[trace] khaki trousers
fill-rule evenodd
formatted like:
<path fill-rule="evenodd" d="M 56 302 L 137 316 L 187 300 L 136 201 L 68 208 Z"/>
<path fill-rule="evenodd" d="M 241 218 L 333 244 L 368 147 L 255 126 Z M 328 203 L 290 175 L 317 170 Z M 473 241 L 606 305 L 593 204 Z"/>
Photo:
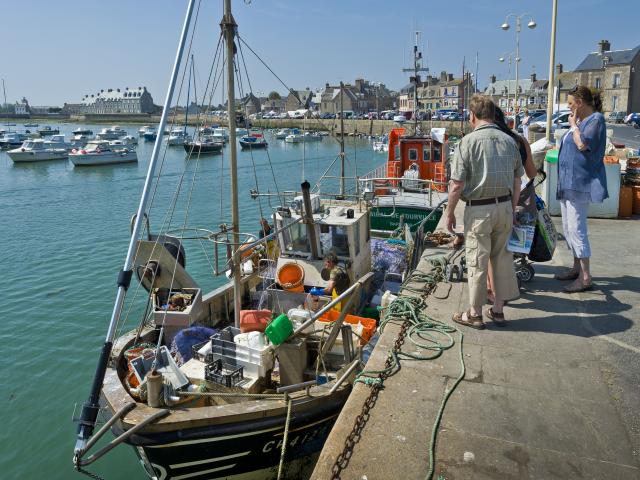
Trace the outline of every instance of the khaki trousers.
<path fill-rule="evenodd" d="M 464 226 L 466 257 L 468 272 L 468 286 L 471 306 L 480 311 L 487 299 L 487 283 L 488 265 L 490 259 L 493 270 L 493 289 L 496 298 L 502 300 L 511 300 L 519 297 L 519 292 L 513 260 L 513 254 L 506 249 L 513 222 L 513 210 L 511 201 L 507 201 L 496 204 L 473 206 L 466 206 L 464 214 Z"/>

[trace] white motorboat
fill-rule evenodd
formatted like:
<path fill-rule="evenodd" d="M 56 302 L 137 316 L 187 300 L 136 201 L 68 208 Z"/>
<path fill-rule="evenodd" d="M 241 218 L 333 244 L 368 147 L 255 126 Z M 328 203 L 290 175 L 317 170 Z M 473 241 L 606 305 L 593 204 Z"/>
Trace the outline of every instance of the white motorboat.
<path fill-rule="evenodd" d="M 285 142 L 288 143 L 300 143 L 304 142 L 304 135 L 301 133 L 294 133 L 287 135 L 285 138 Z"/>
<path fill-rule="evenodd" d="M 151 126 L 146 125 L 139 128 L 138 131 L 139 136 L 143 136 L 147 129 L 151 128 Z"/>
<path fill-rule="evenodd" d="M 304 137 L 303 135 L 304 139 L 305 142 L 309 142 L 322 141 L 323 137 L 319 134 L 315 132 L 305 132 Z"/>
<path fill-rule="evenodd" d="M 228 132 L 226 128 L 214 128 L 212 133 L 211 135 L 215 141 L 220 141 L 224 144 L 226 144 L 229 140 L 229 136 Z"/>
<path fill-rule="evenodd" d="M 111 140 L 107 143 L 113 148 L 124 148 L 135 147 L 138 143 L 138 138 L 130 135 L 115 140 Z"/>
<path fill-rule="evenodd" d="M 283 140 L 289 135 L 292 133 L 292 129 L 288 128 L 285 128 L 278 130 L 275 135 L 275 138 L 278 139 Z"/>
<path fill-rule="evenodd" d="M 50 160 L 60 160 L 68 158 L 68 148 L 51 146 L 51 142 L 40 139 L 32 139 L 24 142 L 21 147 L 11 150 L 7 152 L 12 161 L 16 163 L 23 162 L 32 162 Z"/>
<path fill-rule="evenodd" d="M 171 132 L 167 140 L 167 144 L 170 146 L 182 146 L 186 142 L 190 141 L 191 139 L 190 135 L 186 131 L 183 127 L 175 127 Z"/>
<path fill-rule="evenodd" d="M 110 145 L 108 141 L 99 140 L 95 140 L 88 143 L 86 147 L 80 150 L 76 149 L 72 150 L 69 154 L 69 158 L 75 166 L 81 166 L 105 165 L 123 163 L 137 162 L 137 155 L 135 150 L 124 147 L 120 149 L 120 145 L 114 146 Z"/>
<path fill-rule="evenodd" d="M 27 135 L 17 132 L 7 132 L 2 136 L 0 136 L 0 149 L 8 149 L 15 148 L 23 144 L 24 141 L 28 139 Z"/>
<path fill-rule="evenodd" d="M 100 140 L 115 140 L 119 138 L 127 135 L 127 132 L 118 126 L 111 126 L 113 127 L 103 128 L 97 135 L 96 133 L 96 138 Z"/>

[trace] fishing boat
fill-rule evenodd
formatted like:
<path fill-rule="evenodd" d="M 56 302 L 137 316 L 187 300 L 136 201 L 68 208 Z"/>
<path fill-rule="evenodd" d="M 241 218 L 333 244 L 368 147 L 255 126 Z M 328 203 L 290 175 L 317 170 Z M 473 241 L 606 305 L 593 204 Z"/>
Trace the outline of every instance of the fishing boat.
<path fill-rule="evenodd" d="M 94 140 L 87 143 L 86 147 L 79 149 L 73 149 L 69 154 L 69 158 L 75 166 L 89 166 L 110 165 L 115 164 L 137 162 L 137 155 L 135 150 L 119 145 L 110 145 L 109 141 L 99 140 Z"/>
<path fill-rule="evenodd" d="M 55 127 L 55 128 L 50 127 L 52 126 L 44 126 L 44 127 L 38 130 L 37 131 L 40 136 L 46 136 L 60 133 L 59 128 Z"/>
<path fill-rule="evenodd" d="M 100 140 L 115 140 L 122 137 L 127 135 L 127 131 L 115 125 L 114 126 L 101 129 L 101 131 L 96 134 L 96 138 Z"/>
<path fill-rule="evenodd" d="M 263 149 L 268 147 L 268 143 L 262 134 L 258 133 L 253 133 L 241 137 L 239 141 L 242 150 L 255 149 Z"/>
<path fill-rule="evenodd" d="M 60 160 L 68 158 L 68 152 L 67 148 L 53 145 L 49 142 L 41 139 L 32 139 L 24 142 L 21 147 L 6 152 L 14 163 L 27 162 L 32 162 L 52 160 Z"/>
<path fill-rule="evenodd" d="M 293 131 L 289 134 L 284 139 L 286 143 L 300 143 L 304 142 L 304 135 L 297 129 L 292 129 Z"/>
<path fill-rule="evenodd" d="M 75 135 L 93 135 L 93 131 L 92 130 L 87 128 L 80 127 L 72 131 L 72 133 Z"/>
<path fill-rule="evenodd" d="M 289 135 L 294 132 L 291 131 L 296 129 L 286 128 L 285 128 L 278 130 L 275 134 L 275 138 L 278 139 L 283 140 Z"/>
<path fill-rule="evenodd" d="M 183 146 L 186 142 L 190 141 L 190 136 L 183 127 L 175 127 L 171 132 L 167 140 L 167 144 L 171 146 Z"/>
<path fill-rule="evenodd" d="M 28 139 L 27 135 L 17 132 L 5 132 L 0 138 L 0 149 L 4 150 L 9 149 L 15 148 L 23 144 L 24 141 Z"/>
<path fill-rule="evenodd" d="M 151 126 L 146 125 L 139 128 L 138 131 L 139 136 L 143 136 L 147 129 L 151 128 Z"/>
<path fill-rule="evenodd" d="M 95 137 L 91 135 L 81 134 L 76 134 L 71 138 L 70 145 L 71 143 L 71 148 L 81 148 L 85 146 L 89 141 L 94 140 L 95 140 Z"/>
<path fill-rule="evenodd" d="M 239 231 L 238 178 L 234 88 L 237 26 L 231 14 L 230 0 L 225 0 L 222 26 L 227 54 L 225 62 L 230 139 L 229 164 L 231 195 L 231 225 L 222 225 L 207 216 L 210 225 L 151 231 L 149 213 L 157 207 L 148 203 L 161 197 L 153 192 L 162 140 L 156 139 L 140 203 L 132 222 L 132 232 L 126 259 L 118 278 L 118 292 L 87 402 L 80 412 L 74 457 L 75 468 L 83 470 L 118 444 L 132 445 L 150 479 L 218 478 L 249 479 L 281 478 L 302 479 L 309 471 L 350 392 L 356 374 L 361 368 L 361 351 L 375 328 L 375 321 L 357 316 L 372 277 L 368 208 L 359 199 L 347 200 L 341 184 L 341 199 L 312 195 L 309 182 L 304 182 L 294 197 L 286 200 L 272 213 L 273 229 L 257 241 Z M 210 241 L 212 275 L 229 273 L 230 281 L 206 293 L 187 267 L 188 239 L 199 245 Z M 147 292 L 146 307 L 133 331 L 118 334 L 128 288 Z M 190 0 L 159 128 L 165 127 L 196 0 Z M 351 285 L 339 293 L 324 295 L 329 273 L 323 267 L 323 254 L 334 251 Z M 189 339 L 199 330 L 205 340 L 182 350 L 177 339 L 189 327 Z M 106 447 L 90 456 L 90 448 L 109 430 L 118 436 Z M 94 436 L 97 416 L 101 409 L 108 420 Z M 180 356 L 170 353 L 174 343 Z"/>
<path fill-rule="evenodd" d="M 23 127 L 30 128 L 36 128 L 40 125 L 36 123 L 28 123 L 23 125 L 25 126 Z"/>
<path fill-rule="evenodd" d="M 223 143 L 215 139 L 209 135 L 203 135 L 194 140 L 184 142 L 184 148 L 187 153 L 191 155 L 194 154 L 214 154 L 222 152 L 224 145 Z"/>
<path fill-rule="evenodd" d="M 142 135 L 144 139 L 145 142 L 150 142 L 155 141 L 158 135 L 156 128 L 152 126 L 147 126 L 144 131 Z"/>

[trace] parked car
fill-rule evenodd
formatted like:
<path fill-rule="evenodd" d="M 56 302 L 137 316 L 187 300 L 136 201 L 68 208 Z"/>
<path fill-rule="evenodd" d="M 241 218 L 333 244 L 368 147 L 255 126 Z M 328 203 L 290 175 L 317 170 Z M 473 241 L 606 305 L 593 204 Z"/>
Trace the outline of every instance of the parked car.
<path fill-rule="evenodd" d="M 569 123 L 568 119 L 571 112 L 567 110 L 562 110 L 555 113 L 552 117 L 552 131 L 558 128 L 569 128 Z M 545 114 L 538 117 L 534 122 L 530 123 L 530 130 L 533 132 L 543 133 L 546 132 L 546 128 L 547 118 L 546 114 Z"/>
<path fill-rule="evenodd" d="M 529 125 L 531 126 L 533 122 L 534 122 L 538 121 L 542 116 L 546 119 L 546 112 L 543 110 L 535 110 L 529 112 Z M 520 118 L 520 122 L 517 128 L 518 133 L 523 133 L 522 118 L 524 117 L 524 113 Z"/>
<path fill-rule="evenodd" d="M 614 111 L 609 114 L 607 122 L 612 123 L 623 123 L 624 120 L 626 116 L 626 112 L 618 111 Z"/>
<path fill-rule="evenodd" d="M 640 117 L 634 117 L 636 118 L 632 119 L 630 125 L 637 129 L 640 129 Z"/>
<path fill-rule="evenodd" d="M 640 113 L 631 113 L 625 117 L 624 122 L 625 124 L 632 125 L 636 122 L 640 121 Z"/>

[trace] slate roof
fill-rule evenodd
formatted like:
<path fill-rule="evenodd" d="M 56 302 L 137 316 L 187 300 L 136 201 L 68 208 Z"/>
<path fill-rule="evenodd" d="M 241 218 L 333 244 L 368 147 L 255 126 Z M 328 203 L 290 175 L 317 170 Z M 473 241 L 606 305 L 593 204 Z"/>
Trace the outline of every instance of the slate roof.
<path fill-rule="evenodd" d="M 630 64 L 640 52 L 640 45 L 632 49 L 618 50 L 604 52 L 604 55 L 609 59 L 607 63 L 609 65 L 623 65 Z M 594 52 L 587 55 L 583 61 L 578 66 L 574 71 L 598 70 L 603 68 L 603 54 L 598 52 Z"/>
<path fill-rule="evenodd" d="M 101 99 L 105 101 L 117 101 L 126 98 L 130 98 L 141 97 L 146 90 L 146 87 L 128 88 L 128 87 L 123 90 L 119 89 L 109 89 L 93 94 L 83 96 L 82 103 L 86 105 L 96 103 L 97 99 Z"/>
<path fill-rule="evenodd" d="M 485 89 L 484 93 L 488 95 L 502 95 L 505 89 L 508 89 L 508 95 L 513 95 L 515 92 L 515 88 L 516 80 L 496 80 L 498 81 L 489 84 Z M 526 79 L 519 79 L 518 86 L 521 90 L 521 94 L 525 93 L 531 89 L 532 82 L 531 79 L 524 78 Z"/>

